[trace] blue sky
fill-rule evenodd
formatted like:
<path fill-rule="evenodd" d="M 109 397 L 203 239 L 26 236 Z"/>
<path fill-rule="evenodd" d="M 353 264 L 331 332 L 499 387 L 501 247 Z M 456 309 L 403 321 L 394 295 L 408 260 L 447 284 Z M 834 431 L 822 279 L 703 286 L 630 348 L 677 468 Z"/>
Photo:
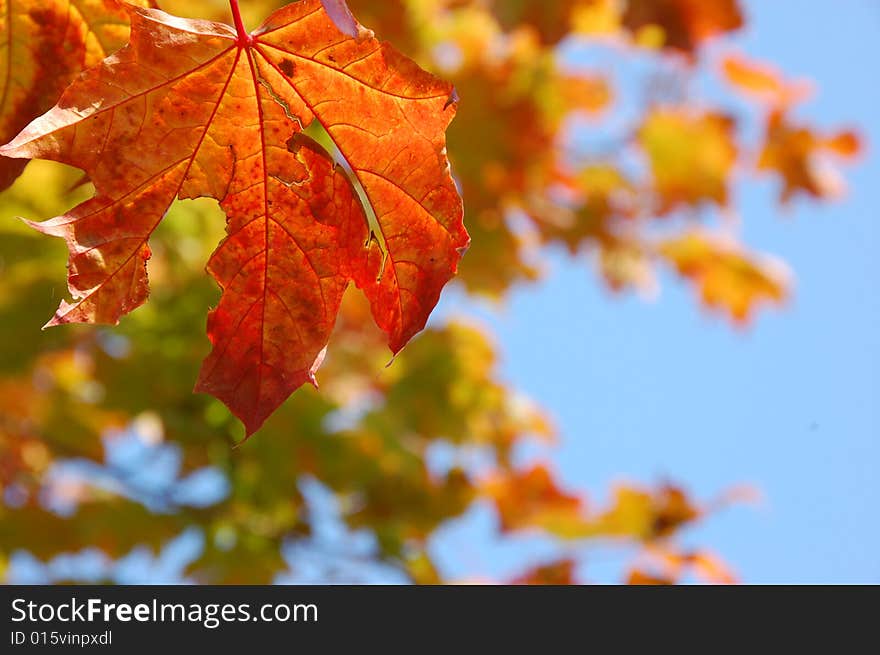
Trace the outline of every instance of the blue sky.
<path fill-rule="evenodd" d="M 608 295 L 585 263 L 554 253 L 551 272 L 541 284 L 516 290 L 502 308 L 482 316 L 499 338 L 505 379 L 540 402 L 556 418 L 563 440 L 552 456 L 564 480 L 601 502 L 611 480 L 659 481 L 667 477 L 682 482 L 699 497 L 710 497 L 727 486 L 747 481 L 763 490 L 763 504 L 730 509 L 688 535 L 689 540 L 715 548 L 750 583 L 880 583 L 880 478 L 880 422 L 878 372 L 880 356 L 880 306 L 875 286 L 880 280 L 877 198 L 880 168 L 872 146 L 880 141 L 880 89 L 870 63 L 880 61 L 880 2 L 860 0 L 837 3 L 754 0 L 745 4 L 751 22 L 737 43 L 748 55 L 777 63 L 788 75 L 812 78 L 820 91 L 796 115 L 827 129 L 849 124 L 860 126 L 869 148 L 859 165 L 845 170 L 850 192 L 842 202 L 821 205 L 801 200 L 781 214 L 774 203 L 778 189 L 773 181 L 744 181 L 738 194 L 744 241 L 754 248 L 780 255 L 796 273 L 796 297 L 783 311 L 764 311 L 748 331 L 738 331 L 698 308 L 690 290 L 667 277 L 657 302 Z M 507 576 L 524 557 L 538 562 L 553 550 L 537 538 L 504 545 L 491 538 L 492 514 L 478 511 L 438 539 L 434 552 L 449 572 Z M 618 551 L 601 549 L 587 553 L 585 573 L 592 580 L 613 581 L 622 561 Z"/>

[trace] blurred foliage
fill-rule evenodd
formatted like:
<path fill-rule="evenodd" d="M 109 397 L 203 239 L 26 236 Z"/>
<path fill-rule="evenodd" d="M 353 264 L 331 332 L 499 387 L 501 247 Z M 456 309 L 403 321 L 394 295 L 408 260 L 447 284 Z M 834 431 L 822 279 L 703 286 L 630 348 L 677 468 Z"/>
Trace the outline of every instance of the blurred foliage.
<path fill-rule="evenodd" d="M 494 508 L 502 535 L 541 533 L 558 541 L 559 557 L 548 562 L 526 562 L 514 583 L 569 583 L 590 580 L 580 565 L 591 543 L 610 541 L 633 555 L 620 580 L 643 584 L 694 580 L 733 582 L 736 577 L 714 553 L 681 545 L 683 531 L 744 495 L 740 492 L 699 503 L 677 485 L 617 485 L 607 506 L 592 506 L 582 492 L 566 489 L 548 464 L 518 462 L 517 449 L 532 440 L 551 442 L 556 434 L 547 414 L 507 386 L 498 374 L 496 348 L 488 334 L 459 320 L 425 330 L 386 368 L 388 355 L 362 301 L 347 295 L 320 378 L 322 390 L 301 389 L 243 446 L 241 428 L 218 401 L 190 391 L 208 347 L 203 318 L 220 294 L 202 268 L 223 233 L 224 218 L 213 202 L 177 202 L 153 239 L 151 301 L 112 329 L 81 326 L 38 330 L 63 296 L 64 247 L 12 218 L 51 216 L 90 194 L 74 169 L 36 161 L 0 199 L 0 468 L 0 576 L 13 554 L 27 552 L 42 561 L 96 547 L 110 563 L 162 545 L 195 527 L 203 542 L 184 574 L 196 582 L 253 583 L 298 579 L 305 552 L 320 553 L 321 580 L 359 581 L 366 567 L 421 584 L 446 580 L 431 557 L 437 530 L 482 505 Z M 694 286 L 704 305 L 744 323 L 762 303 L 781 303 L 788 297 L 789 276 L 782 264 L 741 244 L 735 210 L 736 186 L 763 174 L 779 180 L 781 199 L 832 200 L 842 189 L 831 163 L 856 157 L 863 146 L 852 129 L 826 133 L 803 123 L 794 113 L 811 89 L 727 47 L 720 59 L 704 47 L 711 41 L 727 42 L 748 19 L 736 0 L 563 0 L 544 2 L 493 0 L 349 0 L 360 21 L 428 68 L 455 82 L 462 102 L 449 136 L 449 150 L 474 244 L 463 261 L 460 282 L 472 293 L 498 298 L 515 284 L 540 276 L 541 246 L 556 244 L 593 259 L 603 280 L 614 290 L 653 288 L 656 267 L 668 267 Z M 226 0 L 165 0 L 160 6 L 179 15 L 228 20 Z M 210 474 L 219 479 L 210 502 L 182 492 Z M 244 2 L 245 21 L 253 28 L 278 2 Z M 699 89 L 707 75 L 723 80 L 731 95 L 722 102 Z M 328 507 L 314 498 L 315 487 L 332 500 Z M 753 143 L 747 123 L 764 125 Z M 335 520 L 347 536 L 326 532 Z M 118 579 L 110 566 L 97 576 Z"/>

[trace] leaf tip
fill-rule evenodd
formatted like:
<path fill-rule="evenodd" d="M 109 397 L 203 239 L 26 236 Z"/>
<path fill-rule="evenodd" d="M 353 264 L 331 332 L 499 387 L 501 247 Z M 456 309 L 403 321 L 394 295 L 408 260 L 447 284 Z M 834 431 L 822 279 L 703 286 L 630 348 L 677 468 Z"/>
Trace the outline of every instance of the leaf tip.
<path fill-rule="evenodd" d="M 16 218 L 32 229 L 42 232 L 43 231 L 40 226 L 40 222 L 30 220 L 26 218 L 21 216 L 17 216 Z"/>
<path fill-rule="evenodd" d="M 244 437 L 237 441 L 232 444 L 231 450 L 236 451 L 245 444 L 253 435 L 257 429 L 251 430 L 246 426 L 245 428 L 246 432 Z"/>
<path fill-rule="evenodd" d="M 444 111 L 452 105 L 457 105 L 460 100 L 460 97 L 458 93 L 456 88 L 453 86 L 450 93 L 444 106 Z"/>
<path fill-rule="evenodd" d="M 402 345 L 399 349 L 392 349 L 392 356 L 385 366 L 386 369 L 390 368 L 395 362 L 399 354 L 403 347 Z"/>
<path fill-rule="evenodd" d="M 52 327 L 55 327 L 72 322 L 68 317 L 68 313 L 76 306 L 68 303 L 64 300 L 62 300 L 53 317 L 42 326 L 41 330 L 46 330 Z"/>

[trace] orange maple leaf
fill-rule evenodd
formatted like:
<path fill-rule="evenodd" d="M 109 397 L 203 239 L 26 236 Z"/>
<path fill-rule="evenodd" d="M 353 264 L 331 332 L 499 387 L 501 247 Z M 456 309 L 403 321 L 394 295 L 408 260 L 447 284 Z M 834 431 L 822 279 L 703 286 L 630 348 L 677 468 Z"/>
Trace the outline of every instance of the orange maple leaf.
<path fill-rule="evenodd" d="M 7 157 L 52 159 L 83 168 L 95 184 L 96 196 L 61 216 L 32 226 L 42 232 L 66 239 L 69 251 L 69 288 L 75 302 L 63 302 L 48 326 L 74 322 L 112 323 L 147 300 L 148 239 L 175 198 L 216 197 L 227 216 L 227 236 L 209 260 L 208 269 L 224 291 L 207 322 L 214 349 L 205 361 L 195 389 L 219 397 L 244 422 L 248 437 L 300 385 L 315 378 L 345 289 L 352 280 L 368 296 L 375 321 L 388 335 L 390 347 L 396 354 L 423 326 L 470 240 L 462 223 L 462 206 L 446 159 L 445 130 L 456 112 L 453 87 L 429 74 L 357 23 L 342 0 L 302 0 L 276 11 L 254 33 L 246 34 L 233 1 L 236 28 L 215 22 L 181 19 L 157 10 L 127 7 L 131 20 L 131 43 L 73 82 L 55 107 L 29 125 L 0 152 Z M 340 164 L 304 130 L 315 121 L 345 160 Z"/>
<path fill-rule="evenodd" d="M 781 263 L 773 259 L 747 252 L 728 238 L 710 235 L 695 230 L 666 240 L 659 245 L 659 254 L 670 263 L 679 274 L 695 283 L 701 298 L 706 306 L 726 312 L 735 323 L 742 325 L 747 324 L 755 309 L 763 303 L 783 304 L 790 295 L 790 283 L 788 271 Z"/>
<path fill-rule="evenodd" d="M 785 205 L 798 193 L 803 193 L 818 199 L 834 198 L 844 192 L 844 184 L 838 177 L 834 168 L 829 167 L 825 161 L 830 157 L 842 161 L 853 160 L 859 156 L 863 148 L 860 136 L 852 130 L 845 130 L 829 135 L 824 135 L 807 126 L 796 123 L 784 111 L 777 109 L 770 113 L 766 122 L 765 142 L 757 163 L 758 170 L 777 174 L 783 182 L 779 201 Z"/>
<path fill-rule="evenodd" d="M 580 496 L 568 492 L 559 487 L 554 475 L 548 465 L 539 462 L 527 469 L 501 473 L 487 480 L 484 487 L 487 497 L 493 500 L 498 514 L 501 529 L 505 532 L 534 528 L 565 538 L 578 538 L 583 536 L 585 525 L 585 502 Z"/>

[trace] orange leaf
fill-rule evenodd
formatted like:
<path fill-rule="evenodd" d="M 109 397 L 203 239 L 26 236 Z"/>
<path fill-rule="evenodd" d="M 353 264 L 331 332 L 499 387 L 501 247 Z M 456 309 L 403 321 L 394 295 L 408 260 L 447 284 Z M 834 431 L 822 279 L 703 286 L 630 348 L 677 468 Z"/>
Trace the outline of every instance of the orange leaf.
<path fill-rule="evenodd" d="M 773 111 L 767 121 L 765 141 L 758 163 L 758 170 L 775 172 L 782 178 L 783 186 L 779 200 L 786 204 L 799 191 L 818 199 L 834 197 L 843 190 L 843 184 L 836 176 L 834 170 L 824 165 L 828 154 L 844 159 L 852 159 L 859 155 L 862 149 L 861 141 L 858 135 L 851 131 L 845 131 L 826 137 L 808 127 L 795 124 L 781 111 Z"/>
<path fill-rule="evenodd" d="M 129 34 L 128 17 L 121 3 L 116 0 L 17 0 L 14 4 L 9 0 L 0 0 L 0 109 L 0 142 L 5 143 L 36 117 L 50 109 L 76 74 L 97 62 L 126 43 Z M 0 190 L 9 187 L 28 162 L 0 156 Z M 147 5 L 146 0 L 133 0 L 133 4 Z"/>
<path fill-rule="evenodd" d="M 842 158 L 854 158 L 861 154 L 862 148 L 861 138 L 853 131 L 849 130 L 845 130 L 825 139 L 822 143 L 824 149 Z"/>
<path fill-rule="evenodd" d="M 538 464 L 527 470 L 506 473 L 490 480 L 487 485 L 487 494 L 495 503 L 501 523 L 501 528 L 504 532 L 520 529 L 536 528 L 564 538 L 580 538 L 585 534 L 584 503 L 580 497 L 566 492 L 559 487 L 551 471 L 546 465 Z"/>
<path fill-rule="evenodd" d="M 131 44 L 72 83 L 57 106 L 25 128 L 0 154 L 58 160 L 84 169 L 96 186 L 96 196 L 61 216 L 33 227 L 66 240 L 70 251 L 69 284 L 74 303 L 63 302 L 49 325 L 75 322 L 112 323 L 147 300 L 148 239 L 175 198 L 214 197 L 228 217 L 227 234 L 207 266 L 225 293 L 207 321 L 213 348 L 201 371 L 197 389 L 217 395 L 244 422 L 248 436 L 300 385 L 315 378 L 346 286 L 354 280 L 370 300 L 373 316 L 396 353 L 423 327 L 468 242 L 461 205 L 446 159 L 445 130 L 456 112 L 452 86 L 427 73 L 357 23 L 339 0 L 328 14 L 320 0 L 303 0 L 276 11 L 252 35 L 219 23 L 178 18 L 157 10 L 126 7 L 131 17 Z M 312 124 L 320 127 L 345 160 L 341 165 L 304 130 Z"/>
<path fill-rule="evenodd" d="M 786 106 L 804 100 L 809 96 L 811 89 L 809 83 L 805 82 L 792 83 L 785 80 L 777 69 L 767 64 L 752 61 L 742 56 L 736 55 L 731 55 L 724 58 L 721 65 L 722 73 L 727 81 L 736 88 L 744 93 L 769 102 L 775 105 Z"/>
<path fill-rule="evenodd" d="M 781 304 L 788 296 L 787 272 L 774 261 L 758 259 L 742 251 L 733 243 L 721 239 L 708 237 L 698 232 L 692 232 L 661 243 L 660 254 L 672 264 L 679 274 L 691 280 L 696 284 L 703 302 L 708 306 L 726 311 L 735 322 L 746 323 L 757 305 L 767 302 Z"/>

